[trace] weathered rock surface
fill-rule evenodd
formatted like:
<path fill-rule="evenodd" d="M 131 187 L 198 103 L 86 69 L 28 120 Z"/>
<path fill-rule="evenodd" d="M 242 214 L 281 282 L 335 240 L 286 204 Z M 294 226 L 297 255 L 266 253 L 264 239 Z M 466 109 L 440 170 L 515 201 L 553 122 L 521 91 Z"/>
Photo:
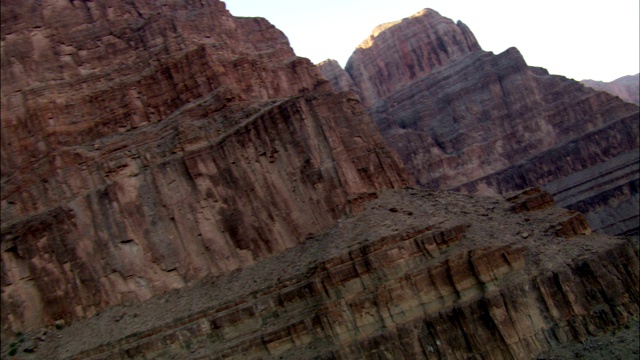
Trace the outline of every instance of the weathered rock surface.
<path fill-rule="evenodd" d="M 375 192 L 362 213 L 339 222 L 333 229 L 296 247 L 235 272 L 138 305 L 114 308 L 57 332 L 53 340 L 40 344 L 38 351 L 29 358 L 115 359 L 136 358 L 216 358 L 258 359 L 364 358 L 425 359 L 480 357 L 490 359 L 531 359 L 547 348 L 619 328 L 638 316 L 639 282 L 638 252 L 628 241 L 591 233 L 582 214 L 555 207 L 549 194 L 535 189 L 511 196 L 507 200 L 414 189 Z"/>
<path fill-rule="evenodd" d="M 430 188 L 453 189 L 474 193 L 504 193 L 532 186 L 547 186 L 554 196 L 562 196 L 561 204 L 585 212 L 595 230 L 615 234 L 638 231 L 639 143 L 639 108 L 606 93 L 595 91 L 565 77 L 549 75 L 546 70 L 528 66 L 517 49 L 511 48 L 498 55 L 482 51 L 468 29 L 440 16 L 432 10 L 424 10 L 410 18 L 378 30 L 355 51 L 346 67 L 388 143 L 396 149 L 420 186 Z"/>
<path fill-rule="evenodd" d="M 88 2 L 66 1 L 2 2 L 2 334 L 7 334 L 92 316 L 105 307 L 141 301 L 209 275 L 226 273 L 280 252 L 331 226 L 337 219 L 361 207 L 362 194 L 410 184 L 397 157 L 388 148 L 358 100 L 334 94 L 309 60 L 295 57 L 285 36 L 262 18 L 233 18 L 220 1 L 124 2 L 118 1 Z"/>
<path fill-rule="evenodd" d="M 619 78 L 611 82 L 605 82 L 593 80 L 581 80 L 581 82 L 587 86 L 598 90 L 607 92 L 617 96 L 626 101 L 640 105 L 640 74 L 630 75 Z"/>
<path fill-rule="evenodd" d="M 361 99 L 365 105 L 372 105 L 375 101 L 392 93 L 403 85 L 431 72 L 436 68 L 446 64 L 470 52 L 480 50 L 480 46 L 466 25 L 460 22 L 456 24 L 431 9 L 426 9 L 400 21 L 383 24 L 375 28 L 370 36 L 358 46 L 346 64 L 345 69 L 350 75 L 360 92 Z"/>
<path fill-rule="evenodd" d="M 330 81 L 331 85 L 333 89 L 339 92 L 351 91 L 359 95 L 359 91 L 352 79 L 349 75 L 339 64 L 336 60 L 328 59 L 324 61 L 317 64 L 318 69 L 324 78 Z"/>
<path fill-rule="evenodd" d="M 621 327 L 638 316 L 638 250 L 629 241 L 592 233 L 584 215 L 556 208 L 549 194 L 536 188 L 501 199 L 405 188 L 410 181 L 395 153 L 388 148 L 354 92 L 334 93 L 308 60 L 295 57 L 284 35 L 263 19 L 233 18 L 219 1 L 39 1 L 28 4 L 10 0 L 2 2 L 2 153 L 1 236 L 3 357 L 19 350 L 19 358 L 45 359 L 68 358 L 466 358 L 529 358 L 549 347 Z M 471 33 L 459 23 L 454 37 L 442 33 L 442 44 L 460 47 L 420 64 L 431 74 L 477 53 Z M 577 183 L 558 183 L 568 199 L 584 199 Z M 401 90 L 372 83 L 368 92 L 389 97 Z M 412 73 L 399 68 L 389 72 L 396 79 L 411 79 Z M 617 163 L 622 175 L 630 161 L 622 154 Z M 625 111 L 611 104 L 612 118 Z M 451 27 L 445 20 L 434 31 Z"/>
<path fill-rule="evenodd" d="M 219 1 L 211 1 L 193 5 L 182 2 L 161 5 L 143 1 L 124 3 L 49 1 L 37 1 L 31 6 L 23 6 L 22 2 L 3 2 L 2 81 L 4 131 L 2 172 L 8 173 L 43 158 L 60 147 L 88 143 L 112 134 L 117 134 L 165 119 L 187 104 L 216 92 L 214 98 L 209 100 L 219 107 L 231 102 L 243 100 L 262 100 L 296 95 L 317 83 L 317 74 L 308 67 L 308 61 L 294 57 L 285 36 L 264 19 L 233 19 Z M 201 17 L 199 21 L 192 21 L 196 13 Z"/>

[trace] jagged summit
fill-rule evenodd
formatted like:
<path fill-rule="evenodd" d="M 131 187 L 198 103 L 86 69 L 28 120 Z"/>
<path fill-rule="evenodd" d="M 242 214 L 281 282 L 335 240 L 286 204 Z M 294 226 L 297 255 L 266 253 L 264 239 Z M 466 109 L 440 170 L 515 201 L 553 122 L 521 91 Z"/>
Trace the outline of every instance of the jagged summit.
<path fill-rule="evenodd" d="M 234 18 L 220 1 L 109 1 L 91 2 L 46 0 L 27 7 L 21 2 L 2 2 L 2 152 L 1 230 L 2 234 L 2 335 L 23 332 L 64 320 L 68 323 L 91 317 L 109 306 L 140 302 L 210 275 L 223 274 L 273 255 L 325 230 L 356 207 L 362 193 L 411 184 L 396 154 L 390 151 L 360 104 L 332 91 L 309 60 L 296 57 L 284 34 L 263 18 Z"/>
<path fill-rule="evenodd" d="M 383 24 L 377 25 L 372 31 L 368 38 L 359 44 L 356 48 L 368 48 L 373 44 L 374 40 L 378 35 L 384 31 L 405 21 L 407 21 L 413 18 L 420 17 L 429 16 L 438 17 L 441 15 L 436 11 L 429 8 L 425 8 L 406 18 L 400 20 L 388 22 Z"/>
<path fill-rule="evenodd" d="M 436 68 L 445 64 L 470 52 L 482 50 L 474 36 L 466 26 L 458 26 L 451 20 L 430 9 L 425 9 L 410 17 L 376 28 L 373 33 L 358 46 L 347 62 L 345 68 L 359 89 L 362 101 L 367 105 L 371 105 L 377 100 L 393 92 L 402 84 L 413 80 L 431 72 Z"/>

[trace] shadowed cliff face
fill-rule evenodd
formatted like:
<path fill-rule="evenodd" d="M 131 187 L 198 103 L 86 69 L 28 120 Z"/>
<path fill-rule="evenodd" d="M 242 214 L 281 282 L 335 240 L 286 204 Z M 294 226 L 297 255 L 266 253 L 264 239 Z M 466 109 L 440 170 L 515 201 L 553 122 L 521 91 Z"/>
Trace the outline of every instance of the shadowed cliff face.
<path fill-rule="evenodd" d="M 358 88 L 351 77 L 340 65 L 337 61 L 332 59 L 329 59 L 317 64 L 318 69 L 327 80 L 329 80 L 333 89 L 339 92 L 351 91 L 358 95 L 359 91 Z"/>
<path fill-rule="evenodd" d="M 295 57 L 285 36 L 262 18 L 233 18 L 220 1 L 122 2 L 39 1 L 31 3 L 2 1 L 2 332 L 20 331 L 91 316 L 104 307 L 143 300 L 211 274 L 222 274 L 278 253 L 331 226 L 340 217 L 359 210 L 362 194 L 410 184 L 396 155 L 389 150 L 358 100 L 333 93 L 308 60 Z"/>
<path fill-rule="evenodd" d="M 584 211 L 595 230 L 615 234 L 637 231 L 639 210 L 637 203 L 639 178 L 638 147 L 638 107 L 605 93 L 594 91 L 561 76 L 549 75 L 546 70 L 528 66 L 516 48 L 511 48 L 497 55 L 480 50 L 469 30 L 428 9 L 372 35 L 350 59 L 345 71 L 351 76 L 370 112 L 389 144 L 396 149 L 419 185 L 430 188 L 451 189 L 474 193 L 503 193 L 532 186 L 546 186 L 563 205 Z M 338 90 L 333 69 L 330 73 L 321 65 L 321 70 Z M 416 64 L 434 62 L 419 73 L 412 72 Z"/>
<path fill-rule="evenodd" d="M 591 233 L 583 215 L 555 207 L 551 195 L 534 188 L 504 200 L 409 188 L 376 192 L 360 213 L 336 224 L 330 231 L 254 265 L 146 303 L 113 308 L 95 317 L 55 332 L 57 336 L 38 347 L 37 358 L 143 358 L 288 359 L 345 358 L 441 359 L 479 356 L 489 359 L 535 359 L 540 351 L 575 340 L 585 341 L 586 336 L 621 328 L 638 315 L 638 252 L 625 240 Z"/>

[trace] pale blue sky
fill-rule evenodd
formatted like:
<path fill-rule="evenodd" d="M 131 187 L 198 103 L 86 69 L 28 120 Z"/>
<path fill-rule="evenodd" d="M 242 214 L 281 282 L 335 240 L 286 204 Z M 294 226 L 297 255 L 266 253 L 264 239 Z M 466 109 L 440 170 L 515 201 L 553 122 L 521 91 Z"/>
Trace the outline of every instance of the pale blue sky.
<path fill-rule="evenodd" d="M 518 47 L 529 65 L 545 67 L 551 72 L 579 80 L 587 78 L 606 81 L 610 81 L 622 76 L 635 74 L 640 71 L 640 12 L 638 0 L 609 0 L 605 1 L 577 0 L 540 0 L 536 1 L 494 0 L 331 0 L 316 1 L 295 0 L 223 0 L 232 14 L 238 16 L 263 16 L 286 34 L 297 55 L 309 58 L 315 63 L 330 58 L 338 60 L 343 66 L 357 45 L 367 37 L 376 25 L 409 16 L 425 8 L 431 8 L 455 21 L 461 20 L 471 28 L 484 50 L 499 53 L 511 46 Z"/>

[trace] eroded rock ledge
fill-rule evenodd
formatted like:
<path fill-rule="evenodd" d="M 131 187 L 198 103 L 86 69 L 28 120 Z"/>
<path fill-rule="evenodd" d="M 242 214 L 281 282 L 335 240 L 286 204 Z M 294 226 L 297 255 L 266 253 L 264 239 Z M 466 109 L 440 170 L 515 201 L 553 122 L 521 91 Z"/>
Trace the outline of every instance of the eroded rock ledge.
<path fill-rule="evenodd" d="M 40 345 L 38 357 L 111 359 L 152 357 L 207 358 L 380 358 L 456 358 L 477 355 L 490 359 L 531 358 L 548 347 L 619 328 L 638 315 L 638 252 L 628 241 L 591 233 L 583 215 L 555 207 L 548 193 L 533 189 L 505 200 L 412 189 L 378 192 L 359 215 L 341 221 L 327 233 L 252 266 L 135 306 L 115 307 L 59 332 L 61 337 Z"/>

